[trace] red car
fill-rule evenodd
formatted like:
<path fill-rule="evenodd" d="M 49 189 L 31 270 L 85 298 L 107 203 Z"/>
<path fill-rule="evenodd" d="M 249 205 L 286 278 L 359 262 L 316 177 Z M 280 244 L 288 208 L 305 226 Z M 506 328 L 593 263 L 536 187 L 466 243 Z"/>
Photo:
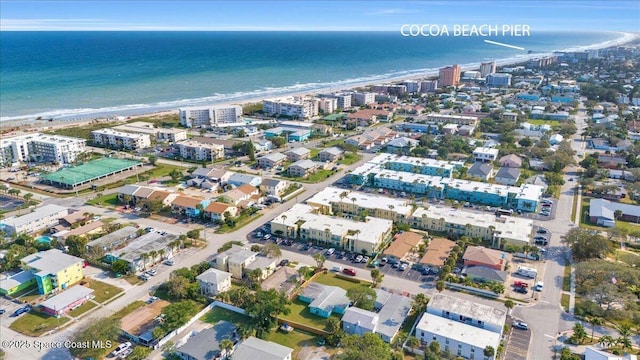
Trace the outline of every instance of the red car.
<path fill-rule="evenodd" d="M 513 285 L 517 287 L 527 288 L 529 285 L 527 283 L 520 281 L 515 281 Z"/>
<path fill-rule="evenodd" d="M 350 268 L 345 268 L 343 271 L 343 273 L 347 275 L 354 276 L 356 275 L 356 271 L 354 269 Z"/>

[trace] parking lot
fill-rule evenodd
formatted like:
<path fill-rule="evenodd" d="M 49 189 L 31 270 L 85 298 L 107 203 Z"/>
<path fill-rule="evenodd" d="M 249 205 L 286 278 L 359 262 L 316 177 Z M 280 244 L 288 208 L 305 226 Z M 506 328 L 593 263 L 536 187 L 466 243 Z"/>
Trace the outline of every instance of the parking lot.
<path fill-rule="evenodd" d="M 12 301 L 8 299 L 3 297 L 4 298 L 0 298 L 0 309 L 4 310 L 4 313 L 0 315 L 0 322 L 4 326 L 8 327 L 17 317 L 12 316 L 16 310 L 25 306 L 25 304 L 20 303 L 18 300 Z"/>
<path fill-rule="evenodd" d="M 507 322 L 511 327 L 508 336 L 505 351 L 505 359 L 514 360 L 526 360 L 531 336 L 531 330 L 523 330 L 512 327 L 514 319 L 508 316 Z"/>

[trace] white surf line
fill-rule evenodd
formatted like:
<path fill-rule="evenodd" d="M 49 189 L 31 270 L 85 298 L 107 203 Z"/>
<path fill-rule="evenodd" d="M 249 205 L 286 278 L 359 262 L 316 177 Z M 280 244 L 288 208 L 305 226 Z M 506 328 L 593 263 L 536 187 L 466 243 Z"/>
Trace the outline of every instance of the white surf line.
<path fill-rule="evenodd" d="M 494 44 L 492 45 L 497 45 L 501 46 L 515 49 L 520 50 L 525 50 L 525 48 L 507 44 L 499 42 L 488 40 L 484 40 L 485 43 Z"/>

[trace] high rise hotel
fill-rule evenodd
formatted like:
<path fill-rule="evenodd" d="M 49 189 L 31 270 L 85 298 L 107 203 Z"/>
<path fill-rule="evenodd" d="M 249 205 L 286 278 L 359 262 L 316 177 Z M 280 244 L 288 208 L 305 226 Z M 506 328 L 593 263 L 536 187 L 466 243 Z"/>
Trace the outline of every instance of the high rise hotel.
<path fill-rule="evenodd" d="M 440 69 L 439 74 L 439 82 L 442 87 L 451 86 L 455 86 L 459 85 L 460 80 L 461 70 L 460 66 L 456 64 L 456 65 L 445 67 Z"/>

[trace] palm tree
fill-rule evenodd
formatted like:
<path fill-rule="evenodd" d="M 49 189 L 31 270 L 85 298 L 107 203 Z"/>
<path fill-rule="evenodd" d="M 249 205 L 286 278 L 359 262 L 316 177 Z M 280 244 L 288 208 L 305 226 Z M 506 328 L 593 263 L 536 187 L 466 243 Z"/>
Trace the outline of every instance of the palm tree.
<path fill-rule="evenodd" d="M 149 258 L 151 259 L 152 263 L 153 264 L 157 263 L 156 262 L 158 252 L 155 250 L 153 250 L 149 252 Z"/>
<path fill-rule="evenodd" d="M 594 337 L 595 326 L 599 326 L 603 325 L 603 319 L 599 317 L 594 316 L 590 316 L 585 319 L 592 327 L 591 341 L 593 341 Z"/>
<path fill-rule="evenodd" d="M 288 217 L 284 214 L 281 215 L 282 220 L 282 224 L 285 229 L 284 234 L 285 237 L 288 237 L 288 229 L 285 224 L 286 218 Z"/>
<path fill-rule="evenodd" d="M 148 260 L 149 256 L 147 253 L 143 253 L 141 254 L 140 255 L 140 259 L 142 262 L 143 266 L 143 270 L 146 270 L 146 261 Z"/>
<path fill-rule="evenodd" d="M 445 282 L 441 280 L 440 280 L 436 282 L 436 289 L 438 292 L 442 292 L 445 288 Z"/>
<path fill-rule="evenodd" d="M 515 308 L 515 303 L 513 300 L 507 299 L 504 304 L 505 306 L 508 309 L 509 313 L 514 306 Z"/>
<path fill-rule="evenodd" d="M 0 192 L 4 193 L 5 191 L 6 193 L 9 188 L 4 184 L 0 184 Z"/>
<path fill-rule="evenodd" d="M 411 336 L 407 338 L 406 342 L 406 346 L 410 347 L 411 348 L 411 352 L 413 353 L 415 352 L 415 348 L 419 346 L 420 344 L 420 342 L 418 338 L 414 336 Z"/>
<path fill-rule="evenodd" d="M 158 250 L 158 255 L 160 256 L 160 260 L 163 260 L 166 254 L 166 250 L 163 248 Z"/>
<path fill-rule="evenodd" d="M 224 340 L 220 341 L 219 346 L 221 353 L 224 353 L 224 357 L 226 358 L 230 358 L 230 354 L 234 347 L 234 345 L 232 341 L 228 339 L 222 339 Z"/>
<path fill-rule="evenodd" d="M 326 262 L 326 257 L 321 253 L 315 253 L 317 254 L 313 255 L 313 259 L 316 261 L 317 267 L 317 271 L 320 271 L 323 267 L 325 260 Z"/>
<path fill-rule="evenodd" d="M 606 347 L 608 347 L 614 344 L 615 343 L 615 339 L 611 336 L 609 335 L 605 335 L 601 337 L 600 338 L 598 343 Z"/>
<path fill-rule="evenodd" d="M 631 343 L 629 338 L 631 334 L 631 327 L 628 325 L 624 325 L 617 327 L 617 329 L 620 334 L 620 337 L 615 341 L 624 347 L 622 348 L 629 348 L 631 347 Z"/>

